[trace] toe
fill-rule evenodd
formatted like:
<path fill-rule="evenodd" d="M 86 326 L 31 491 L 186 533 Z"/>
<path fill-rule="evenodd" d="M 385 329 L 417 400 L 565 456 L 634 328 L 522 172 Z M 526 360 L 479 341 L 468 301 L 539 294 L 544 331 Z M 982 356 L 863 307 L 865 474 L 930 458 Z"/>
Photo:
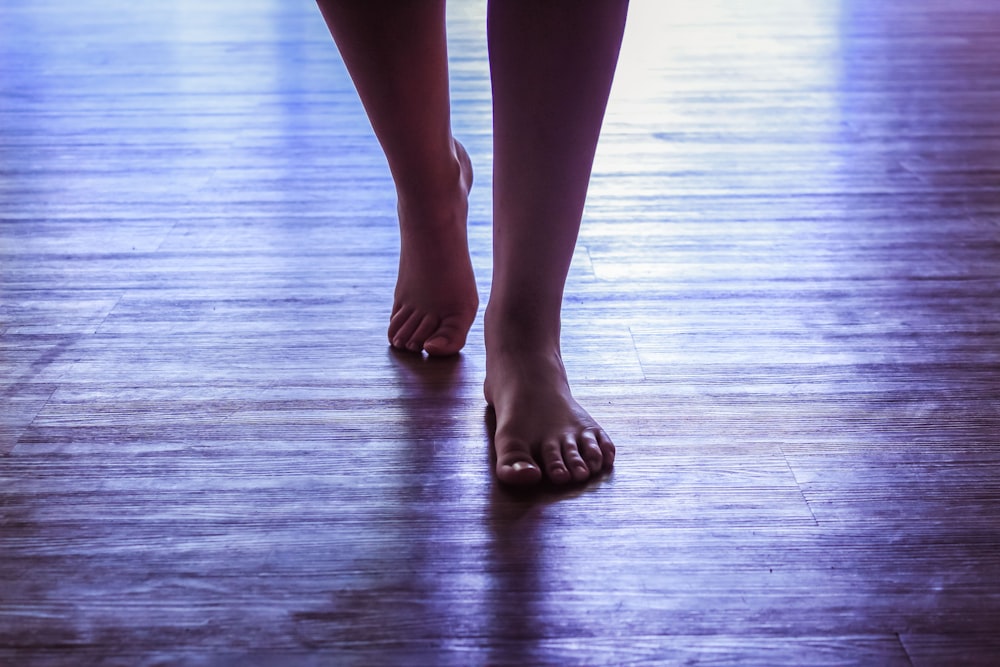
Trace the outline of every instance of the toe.
<path fill-rule="evenodd" d="M 394 334 L 390 334 L 390 341 L 393 347 L 400 349 L 408 349 L 407 344 L 410 340 L 413 334 L 424 318 L 420 313 L 410 310 L 407 318 L 398 325 Z M 390 327 L 393 324 L 391 320 Z"/>
<path fill-rule="evenodd" d="M 571 474 L 565 463 L 560 444 L 558 440 L 553 439 L 543 442 L 540 450 L 543 463 L 548 478 L 553 482 L 559 484 L 568 482 L 571 478 Z"/>
<path fill-rule="evenodd" d="M 413 313 L 414 309 L 411 307 L 403 305 L 396 305 L 393 309 L 390 319 L 388 330 L 388 336 L 390 343 L 394 340 L 400 329 Z"/>
<path fill-rule="evenodd" d="M 530 447 L 520 442 L 508 442 L 498 446 L 498 458 L 496 470 L 498 478 L 503 483 L 515 485 L 537 484 L 542 479 L 542 472 L 534 461 L 531 455 Z"/>
<path fill-rule="evenodd" d="M 608 470 L 612 468 L 614 463 L 616 452 L 615 446 L 611 439 L 603 429 L 597 429 L 596 433 L 598 444 L 602 454 L 602 465 L 604 470 Z"/>
<path fill-rule="evenodd" d="M 458 317 L 446 317 L 432 334 L 428 334 L 428 338 L 424 344 L 424 348 L 431 356 L 447 356 L 457 354 L 464 347 L 469 327 Z"/>
<path fill-rule="evenodd" d="M 590 477 L 590 471 L 587 464 L 581 456 L 577 440 L 574 436 L 568 435 L 563 437 L 561 445 L 562 457 L 574 481 L 583 481 Z"/>
<path fill-rule="evenodd" d="M 422 349 L 426 340 L 438 326 L 438 321 L 436 317 L 429 315 L 425 315 L 416 328 L 411 334 L 406 345 L 407 349 L 416 352 Z"/>
<path fill-rule="evenodd" d="M 602 469 L 604 456 L 599 444 L 597 435 L 592 430 L 587 430 L 583 432 L 578 440 L 578 446 L 580 454 L 587 465 L 591 473 L 597 473 Z"/>

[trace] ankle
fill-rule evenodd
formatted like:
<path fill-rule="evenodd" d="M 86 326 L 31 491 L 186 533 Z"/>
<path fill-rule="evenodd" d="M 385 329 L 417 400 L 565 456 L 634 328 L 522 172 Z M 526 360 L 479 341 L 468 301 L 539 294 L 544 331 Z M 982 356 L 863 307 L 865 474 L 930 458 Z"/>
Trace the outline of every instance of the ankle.
<path fill-rule="evenodd" d="M 492 299 L 487 306 L 484 318 L 484 331 L 487 356 L 511 354 L 521 356 L 560 359 L 560 325 L 558 316 L 545 315 L 529 307 L 513 308 L 499 308 Z"/>
<path fill-rule="evenodd" d="M 401 209 L 425 215 L 431 215 L 444 210 L 453 210 L 457 202 L 465 204 L 468 198 L 468 190 L 466 186 L 462 163 L 456 154 L 452 153 L 442 158 L 436 165 L 424 164 L 418 169 L 410 170 L 403 174 L 393 173 L 398 203 Z"/>
<path fill-rule="evenodd" d="M 453 189 L 429 189 L 417 192 L 404 192 L 397 190 L 397 207 L 401 223 L 406 223 L 410 221 L 419 221 L 421 227 L 437 224 L 449 229 L 460 218 L 463 224 L 467 209 L 467 195 L 462 190 Z"/>

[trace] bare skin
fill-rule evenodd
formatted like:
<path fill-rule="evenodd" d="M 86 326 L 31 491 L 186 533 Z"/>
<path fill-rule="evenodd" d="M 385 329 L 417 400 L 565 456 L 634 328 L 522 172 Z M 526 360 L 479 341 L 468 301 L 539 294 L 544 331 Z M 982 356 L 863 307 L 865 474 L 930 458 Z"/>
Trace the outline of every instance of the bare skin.
<path fill-rule="evenodd" d="M 489 310 L 486 316 L 487 353 L 487 375 L 484 387 L 486 398 L 496 415 L 496 430 L 494 438 L 497 456 L 496 475 L 501 482 L 512 485 L 530 485 L 539 483 L 544 477 L 556 485 L 583 481 L 612 469 L 615 456 L 615 447 L 609 436 L 580 404 L 573 398 L 556 341 L 542 342 L 504 333 L 505 322 L 493 319 Z M 514 342 L 501 345 L 504 340 Z"/>
<path fill-rule="evenodd" d="M 472 166 L 464 147 L 454 140 L 456 173 L 451 192 L 444 192 L 439 200 L 431 202 L 425 197 L 417 201 L 410 201 L 400 196 L 398 206 L 401 235 L 401 250 L 398 275 L 388 333 L 390 344 L 395 348 L 418 352 L 425 350 L 432 356 L 446 356 L 458 353 L 465 344 L 467 334 L 476 316 L 479 300 L 468 247 L 467 234 L 468 197 L 472 182 Z"/>
<path fill-rule="evenodd" d="M 611 468 L 615 455 L 614 443 L 572 395 L 560 353 L 560 321 L 563 290 L 578 234 L 594 155 L 624 27 L 627 0 L 490 0 L 488 30 L 494 110 L 494 272 L 485 324 L 487 364 L 484 396 L 496 415 L 497 479 L 516 485 L 582 482 Z M 463 346 L 478 304 L 467 244 L 467 198 L 473 175 L 467 154 L 451 133 L 443 0 L 318 0 L 389 162 L 398 195 L 402 250 L 389 336 L 392 346 L 437 355 L 455 354 Z"/>
<path fill-rule="evenodd" d="M 486 399 L 496 412 L 497 475 L 502 483 L 531 485 L 547 477 L 552 483 L 582 482 L 612 466 L 616 451 L 610 438 L 572 396 L 560 354 L 560 320 L 563 290 L 576 242 L 598 138 L 624 28 L 626 3 L 615 0 L 577 2 L 560 0 L 545 2 L 510 0 L 489 3 L 488 30 L 494 110 L 494 273 L 485 325 L 487 356 Z"/>
<path fill-rule="evenodd" d="M 319 7 L 337 44 L 389 164 L 397 194 L 401 241 L 399 269 L 388 333 L 389 343 L 396 348 L 442 356 L 457 354 L 464 345 L 478 308 L 478 296 L 467 244 L 467 200 L 473 177 L 471 164 L 464 148 L 452 137 L 443 0 L 319 0 Z"/>

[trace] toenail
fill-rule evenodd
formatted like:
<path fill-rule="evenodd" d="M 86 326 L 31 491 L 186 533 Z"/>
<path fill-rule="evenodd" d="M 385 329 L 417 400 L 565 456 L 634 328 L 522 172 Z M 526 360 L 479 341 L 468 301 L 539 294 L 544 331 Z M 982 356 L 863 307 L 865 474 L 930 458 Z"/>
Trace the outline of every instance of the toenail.
<path fill-rule="evenodd" d="M 528 469 L 532 469 L 535 467 L 532 463 L 521 461 L 513 463 L 511 467 L 513 471 L 519 471 Z"/>

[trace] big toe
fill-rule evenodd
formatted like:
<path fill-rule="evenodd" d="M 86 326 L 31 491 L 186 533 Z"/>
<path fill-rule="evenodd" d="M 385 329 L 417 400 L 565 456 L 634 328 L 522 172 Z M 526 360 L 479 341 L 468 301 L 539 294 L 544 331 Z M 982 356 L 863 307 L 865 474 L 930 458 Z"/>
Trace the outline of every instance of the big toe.
<path fill-rule="evenodd" d="M 531 456 L 530 447 L 516 443 L 508 443 L 498 447 L 498 457 L 496 471 L 498 479 L 505 484 L 516 485 L 528 485 L 540 483 L 542 477 L 542 472 Z"/>
<path fill-rule="evenodd" d="M 454 318 L 445 318 L 435 332 L 430 333 L 423 345 L 423 349 L 431 356 L 450 356 L 458 353 L 464 346 L 466 341 L 468 328 Z"/>

